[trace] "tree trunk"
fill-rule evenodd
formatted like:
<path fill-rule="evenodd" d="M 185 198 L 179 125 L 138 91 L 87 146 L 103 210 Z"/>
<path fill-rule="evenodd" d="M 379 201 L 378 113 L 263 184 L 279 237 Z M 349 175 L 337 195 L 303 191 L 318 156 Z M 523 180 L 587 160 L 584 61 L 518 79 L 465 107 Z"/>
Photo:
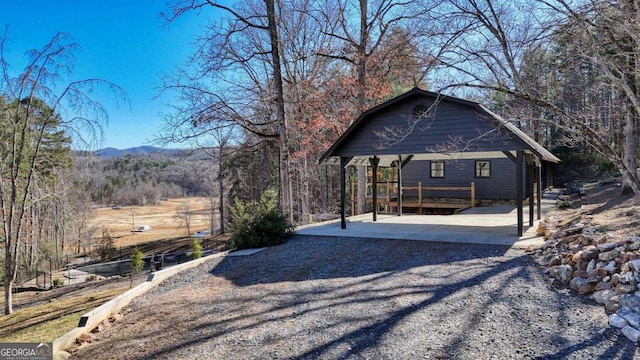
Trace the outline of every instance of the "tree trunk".
<path fill-rule="evenodd" d="M 629 177 L 623 184 L 622 193 L 626 194 L 634 192 L 632 183 L 638 185 L 637 169 L 636 171 L 637 165 L 636 166 L 637 159 L 637 145 L 638 139 L 633 113 L 633 107 L 630 106 L 625 116 L 624 133 L 624 156 L 623 160 L 624 166 L 628 171 Z"/>
<path fill-rule="evenodd" d="M 58 206 L 59 204 L 57 200 L 54 205 L 54 213 L 53 230 L 53 234 L 55 250 L 55 258 L 56 264 L 60 264 L 60 257 L 59 259 L 60 251 L 60 247 L 58 235 L 59 229 L 59 208 Z"/>
<path fill-rule="evenodd" d="M 357 67 L 357 77 L 358 81 L 357 96 L 358 115 L 365 111 L 366 101 L 366 73 L 367 69 L 366 54 L 366 46 L 368 42 L 369 36 L 367 28 L 367 22 L 368 0 L 360 0 L 360 37 L 357 49 L 357 57 L 356 61 Z M 365 212 L 366 204 L 367 174 L 367 165 L 359 165 L 357 168 L 357 213 L 361 214 Z"/>
<path fill-rule="evenodd" d="M 639 184 L 637 172 L 637 149 L 638 143 L 637 122 L 639 114 L 638 107 L 634 106 L 639 98 L 638 87 L 638 62 L 637 47 L 638 43 L 636 37 L 632 36 L 628 38 L 624 47 L 627 55 L 627 71 L 623 74 L 624 80 L 628 86 L 629 91 L 628 98 L 625 102 L 627 106 L 624 128 L 624 155 L 623 162 L 629 171 L 630 179 L 628 179 L 629 184 L 623 184 L 623 194 L 633 192 L 636 196 L 640 196 L 640 193 L 634 191 L 634 183 L 637 190 Z M 623 7 L 629 17 L 628 24 L 634 24 L 637 20 L 638 8 L 635 0 L 628 0 L 624 2 Z"/>
<path fill-rule="evenodd" d="M 268 27 L 268 31 L 270 40 L 273 71 L 273 80 L 276 97 L 276 113 L 279 129 L 279 156 L 280 204 L 280 208 L 283 214 L 287 216 L 290 222 L 293 222 L 293 217 L 291 180 L 289 152 L 287 131 L 288 127 L 285 114 L 285 105 L 282 78 L 281 62 L 279 50 L 279 40 L 274 0 L 266 0 Z"/>
<path fill-rule="evenodd" d="M 225 233 L 225 228 L 224 205 L 224 184 L 222 159 L 222 155 L 220 155 L 220 159 L 219 172 L 218 176 L 219 178 L 219 202 L 220 224 L 220 233 L 223 234 Z M 222 147 L 220 150 L 222 151 Z"/>
<path fill-rule="evenodd" d="M 310 171 L 308 167 L 307 158 L 306 156 L 303 156 L 298 164 L 298 185 L 299 213 L 304 222 L 307 222 L 310 217 L 311 211 L 311 200 L 309 183 L 310 183 L 311 176 L 309 176 Z"/>
<path fill-rule="evenodd" d="M 216 202 L 214 197 L 213 196 L 213 192 L 209 197 L 209 231 L 210 229 L 212 235 L 216 234 L 215 233 L 216 227 L 216 222 L 215 218 L 216 214 L 215 204 Z"/>
<path fill-rule="evenodd" d="M 366 200 L 367 178 L 367 166 L 363 165 L 358 165 L 357 168 L 357 213 L 360 214 L 364 213 L 366 208 Z"/>
<path fill-rule="evenodd" d="M 9 314 L 13 313 L 12 301 L 12 297 L 13 281 L 10 280 L 8 276 L 6 276 L 4 281 L 5 293 L 5 304 L 4 311 L 5 315 L 9 315 Z"/>
<path fill-rule="evenodd" d="M 4 281 L 5 299 L 5 315 L 13 313 L 12 298 L 12 294 L 13 286 L 15 282 L 17 274 L 17 263 L 20 242 L 17 236 L 13 241 L 5 242 L 5 277 Z M 14 235 L 10 227 L 6 234 Z"/>
<path fill-rule="evenodd" d="M 366 101 L 366 70 L 367 58 L 366 49 L 369 38 L 367 27 L 367 22 L 368 0 L 360 0 L 360 34 L 359 43 L 357 47 L 357 57 L 356 61 L 357 65 L 357 76 L 358 80 L 357 99 L 358 113 L 362 113 L 365 109 Z"/>
<path fill-rule="evenodd" d="M 13 312 L 12 305 L 12 293 L 11 291 L 13 283 L 10 281 L 11 261 L 10 250 L 8 244 L 5 244 L 5 270 L 4 287 L 5 293 L 4 291 L 5 306 L 4 311 L 5 315 L 11 314 Z"/>

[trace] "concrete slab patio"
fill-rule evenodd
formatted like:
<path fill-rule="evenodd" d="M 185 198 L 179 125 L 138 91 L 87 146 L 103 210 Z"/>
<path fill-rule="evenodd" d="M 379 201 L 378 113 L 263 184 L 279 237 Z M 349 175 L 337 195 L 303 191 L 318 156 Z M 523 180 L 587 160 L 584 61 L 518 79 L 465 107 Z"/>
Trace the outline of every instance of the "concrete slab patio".
<path fill-rule="evenodd" d="M 467 243 L 501 245 L 519 248 L 525 248 L 530 245 L 541 245 L 544 241 L 542 237 L 537 237 L 535 231 L 539 221 L 534 221 L 534 226 L 527 228 L 529 216 L 527 206 L 524 210 L 525 230 L 523 236 L 517 236 L 517 211 L 515 206 L 505 205 L 480 207 L 471 208 L 454 215 L 398 215 L 379 214 L 376 222 L 373 222 L 371 213 L 354 216 L 347 218 L 347 229 L 341 229 L 339 220 L 303 226 L 296 229 L 296 233 L 301 235 L 397 239 L 442 242 Z M 541 201 L 543 214 L 550 208 L 556 205 L 552 197 L 546 197 Z"/>

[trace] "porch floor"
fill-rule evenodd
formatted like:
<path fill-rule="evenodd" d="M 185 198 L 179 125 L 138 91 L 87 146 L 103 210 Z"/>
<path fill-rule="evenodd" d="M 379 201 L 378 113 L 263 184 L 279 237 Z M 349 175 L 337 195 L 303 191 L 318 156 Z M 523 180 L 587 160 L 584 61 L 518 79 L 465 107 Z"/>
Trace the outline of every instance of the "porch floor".
<path fill-rule="evenodd" d="M 525 230 L 523 236 L 517 236 L 517 210 L 515 206 L 507 205 L 470 208 L 454 215 L 416 215 L 410 214 L 401 216 L 385 214 L 379 214 L 376 222 L 373 222 L 371 213 L 347 217 L 347 229 L 340 229 L 340 219 L 331 221 L 298 227 L 295 233 L 304 235 L 368 238 L 378 238 L 446 242 L 502 245 L 520 248 L 525 248 L 530 245 L 539 245 L 544 242 L 544 238 L 536 236 L 536 229 L 539 221 L 534 221 L 534 226 L 528 227 L 529 222 L 528 205 L 523 209 Z M 542 213 L 556 205 L 553 196 L 545 196 L 542 200 Z"/>

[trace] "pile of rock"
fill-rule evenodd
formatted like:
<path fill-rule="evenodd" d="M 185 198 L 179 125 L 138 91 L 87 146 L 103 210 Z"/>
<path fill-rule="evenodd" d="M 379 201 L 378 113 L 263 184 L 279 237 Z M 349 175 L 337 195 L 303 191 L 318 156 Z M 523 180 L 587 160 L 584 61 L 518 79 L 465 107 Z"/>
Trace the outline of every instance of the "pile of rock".
<path fill-rule="evenodd" d="M 603 305 L 609 314 L 609 325 L 620 328 L 624 336 L 637 343 L 640 338 L 640 236 L 616 237 L 606 233 L 602 228 L 591 225 L 591 217 L 586 214 L 569 221 L 555 222 L 551 220 L 543 221 L 538 228 L 538 235 L 544 235 L 546 240 L 544 246 L 538 249 L 530 249 L 535 255 L 537 262 L 546 268 L 545 272 L 551 277 L 556 284 L 569 287 L 581 295 L 589 296 L 596 302 Z"/>

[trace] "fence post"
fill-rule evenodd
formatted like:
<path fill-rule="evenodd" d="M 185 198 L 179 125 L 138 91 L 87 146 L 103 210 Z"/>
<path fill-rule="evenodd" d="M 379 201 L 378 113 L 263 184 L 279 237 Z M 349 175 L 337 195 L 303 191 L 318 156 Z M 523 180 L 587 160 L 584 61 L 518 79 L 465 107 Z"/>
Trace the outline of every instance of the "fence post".
<path fill-rule="evenodd" d="M 422 183 L 420 182 L 418 182 L 418 198 L 419 214 L 422 215 L 422 203 L 423 199 L 422 190 Z"/>
<path fill-rule="evenodd" d="M 470 190 L 471 192 L 471 207 L 475 207 L 475 183 L 473 182 L 471 182 Z"/>

